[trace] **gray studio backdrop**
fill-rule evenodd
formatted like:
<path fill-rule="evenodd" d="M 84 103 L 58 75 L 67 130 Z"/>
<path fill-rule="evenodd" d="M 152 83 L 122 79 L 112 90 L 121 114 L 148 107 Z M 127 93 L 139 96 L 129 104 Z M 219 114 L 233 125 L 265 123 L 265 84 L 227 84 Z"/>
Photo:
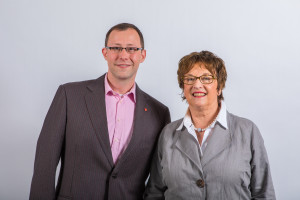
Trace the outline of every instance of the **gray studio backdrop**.
<path fill-rule="evenodd" d="M 224 92 L 226 105 L 231 113 L 248 118 L 255 122 L 261 130 L 269 156 L 274 183 L 278 199 L 289 200 L 299 200 L 300 138 L 300 121 L 299 113 L 300 83 L 299 79 L 300 67 L 299 53 L 300 49 L 300 1 L 285 0 L 235 1 L 188 1 L 168 0 L 147 1 L 137 0 L 133 1 L 69 0 L 0 0 L 0 132 L 0 200 L 19 200 L 28 199 L 32 174 L 36 143 L 46 114 L 58 86 L 63 83 L 97 78 L 108 69 L 101 53 L 106 32 L 112 26 L 121 22 L 130 22 L 136 24 L 144 33 L 147 57 L 144 63 L 140 65 L 137 80 L 139 86 L 154 97 L 169 106 L 173 121 L 184 116 L 187 107 L 186 103 L 181 101 L 179 89 L 176 78 L 177 64 L 180 58 L 193 51 L 210 50 L 224 59 L 228 72 L 228 81 Z"/>

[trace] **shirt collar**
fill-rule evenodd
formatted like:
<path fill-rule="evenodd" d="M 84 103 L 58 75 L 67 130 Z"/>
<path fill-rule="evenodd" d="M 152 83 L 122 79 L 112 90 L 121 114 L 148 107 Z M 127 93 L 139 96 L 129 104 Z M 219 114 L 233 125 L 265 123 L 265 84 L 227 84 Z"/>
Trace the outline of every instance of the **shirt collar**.
<path fill-rule="evenodd" d="M 136 84 L 134 83 L 133 87 L 126 93 L 122 95 L 120 94 L 119 94 L 113 90 L 110 86 L 108 82 L 107 75 L 107 73 L 106 73 L 104 81 L 105 93 L 106 95 L 110 95 L 110 94 L 115 96 L 119 95 L 117 96 L 124 96 L 124 95 L 129 97 L 133 99 L 132 100 L 136 103 Z"/>
<path fill-rule="evenodd" d="M 180 128 L 176 129 L 178 130 L 182 129 L 183 126 L 185 126 L 188 130 L 190 133 L 195 132 L 193 131 L 195 128 L 192 121 L 189 109 L 188 109 L 185 116 L 184 117 L 183 121 Z"/>
<path fill-rule="evenodd" d="M 221 108 L 217 116 L 216 121 L 220 123 L 224 128 L 228 129 L 227 122 L 227 110 L 226 105 L 224 101 L 221 101 Z M 180 124 L 176 130 L 182 130 L 183 126 L 184 126 L 188 129 L 194 129 L 194 126 L 191 119 L 189 110 L 187 110 L 186 114 L 183 119 L 182 123 Z M 214 123 L 213 126 L 215 125 Z"/>
<path fill-rule="evenodd" d="M 226 105 L 224 101 L 221 101 L 221 109 L 217 117 L 217 121 L 226 129 L 228 129 L 227 120 L 227 109 Z"/>

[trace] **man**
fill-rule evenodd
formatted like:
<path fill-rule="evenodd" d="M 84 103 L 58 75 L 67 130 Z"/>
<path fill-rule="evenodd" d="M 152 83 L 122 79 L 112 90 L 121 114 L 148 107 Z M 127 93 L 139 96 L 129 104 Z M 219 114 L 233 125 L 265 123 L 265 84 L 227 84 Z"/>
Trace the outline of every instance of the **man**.
<path fill-rule="evenodd" d="M 94 80 L 64 84 L 59 87 L 45 119 L 43 127 L 38 140 L 30 196 L 31 200 L 70 199 L 74 200 L 93 199 L 101 200 L 108 199 L 114 200 L 123 199 L 133 200 L 142 198 L 146 180 L 155 146 L 160 132 L 165 125 L 170 122 L 170 116 L 168 108 L 141 90 L 135 83 L 135 79 L 139 64 L 143 62 L 146 56 L 146 50 L 144 50 L 144 42 L 142 34 L 138 28 L 131 24 L 123 23 L 112 27 L 106 35 L 105 46 L 102 50 L 103 55 L 108 64 L 108 72 L 99 78 Z M 61 166 L 58 182 L 55 190 L 55 172 L 60 158 Z"/>

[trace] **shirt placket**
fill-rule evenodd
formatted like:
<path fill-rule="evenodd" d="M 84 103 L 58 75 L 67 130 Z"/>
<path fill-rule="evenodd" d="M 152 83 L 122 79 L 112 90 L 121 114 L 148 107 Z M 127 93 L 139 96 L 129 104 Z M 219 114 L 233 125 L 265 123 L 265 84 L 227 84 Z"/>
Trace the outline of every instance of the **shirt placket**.
<path fill-rule="evenodd" d="M 115 125 L 113 141 L 112 148 L 113 154 L 113 158 L 114 162 L 116 162 L 119 156 L 121 149 L 122 137 L 123 125 L 124 121 L 123 114 L 123 96 L 121 97 L 117 96 L 118 100 L 116 106 L 116 110 Z"/>

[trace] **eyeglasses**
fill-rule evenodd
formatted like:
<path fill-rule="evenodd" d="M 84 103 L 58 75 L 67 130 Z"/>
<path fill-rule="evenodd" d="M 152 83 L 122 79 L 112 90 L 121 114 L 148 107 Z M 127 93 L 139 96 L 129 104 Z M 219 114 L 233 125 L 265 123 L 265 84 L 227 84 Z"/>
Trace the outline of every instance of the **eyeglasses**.
<path fill-rule="evenodd" d="M 133 54 L 138 51 L 141 50 L 143 50 L 143 48 L 131 47 L 123 47 L 125 48 L 121 47 L 107 47 L 109 46 L 105 47 L 105 48 L 110 50 L 114 53 L 118 53 L 122 52 L 123 49 L 125 49 L 127 53 L 132 54 Z"/>
<path fill-rule="evenodd" d="M 212 83 L 214 79 L 217 79 L 214 76 L 210 75 L 203 75 L 198 77 L 194 76 L 193 76 L 189 75 L 191 76 L 186 76 L 182 77 L 182 79 L 183 83 L 189 85 L 193 85 L 196 81 L 198 78 L 202 84 L 208 84 Z"/>

